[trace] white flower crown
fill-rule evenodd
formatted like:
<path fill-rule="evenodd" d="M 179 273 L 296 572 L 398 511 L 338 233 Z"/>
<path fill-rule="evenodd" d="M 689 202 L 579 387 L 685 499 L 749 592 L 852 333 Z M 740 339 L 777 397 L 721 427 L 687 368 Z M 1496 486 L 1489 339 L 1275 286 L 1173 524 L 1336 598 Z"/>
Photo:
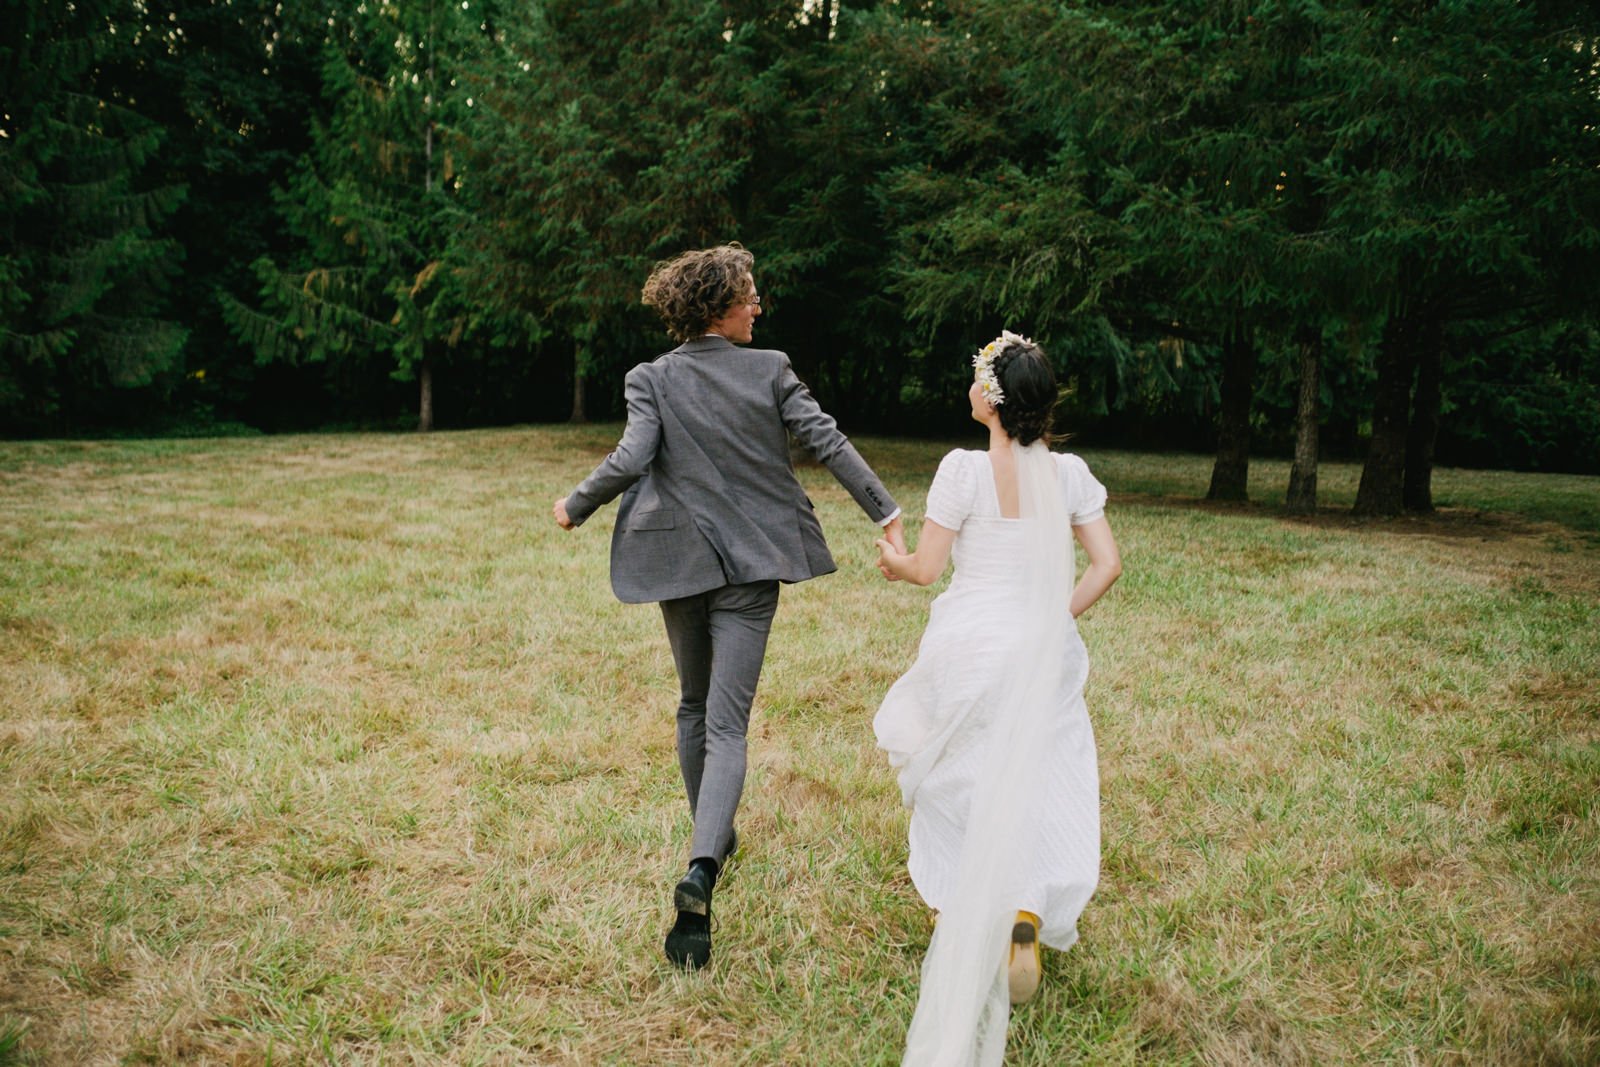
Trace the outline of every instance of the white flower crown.
<path fill-rule="evenodd" d="M 992 406 L 998 406 L 1004 402 L 1004 394 L 996 376 L 993 365 L 997 357 L 1012 345 L 1032 346 L 1031 340 L 1008 330 L 1003 330 L 1001 335 L 983 347 L 973 358 L 976 379 L 987 402 Z"/>

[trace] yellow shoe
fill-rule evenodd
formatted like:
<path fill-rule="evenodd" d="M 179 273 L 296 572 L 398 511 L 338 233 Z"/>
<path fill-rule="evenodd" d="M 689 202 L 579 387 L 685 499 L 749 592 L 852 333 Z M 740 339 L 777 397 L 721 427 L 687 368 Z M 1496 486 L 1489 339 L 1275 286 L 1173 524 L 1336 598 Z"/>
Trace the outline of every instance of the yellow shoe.
<path fill-rule="evenodd" d="M 1038 938 L 1039 917 L 1031 912 L 1019 911 L 1013 928 L 1008 969 L 1010 1004 L 1017 1005 L 1028 1002 L 1036 994 L 1041 978 L 1041 969 Z"/>

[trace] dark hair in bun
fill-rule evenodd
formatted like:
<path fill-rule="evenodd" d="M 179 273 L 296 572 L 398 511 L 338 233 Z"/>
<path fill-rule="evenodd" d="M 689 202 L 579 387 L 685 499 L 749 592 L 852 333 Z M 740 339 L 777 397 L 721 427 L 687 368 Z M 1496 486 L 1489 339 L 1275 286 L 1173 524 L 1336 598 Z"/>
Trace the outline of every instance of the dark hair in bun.
<path fill-rule="evenodd" d="M 1053 412 L 1058 399 L 1057 382 L 1051 365 L 1037 344 L 1012 342 L 994 361 L 994 370 L 1005 400 L 996 407 L 1002 427 L 1009 436 L 1025 447 L 1038 439 L 1050 444 Z"/>

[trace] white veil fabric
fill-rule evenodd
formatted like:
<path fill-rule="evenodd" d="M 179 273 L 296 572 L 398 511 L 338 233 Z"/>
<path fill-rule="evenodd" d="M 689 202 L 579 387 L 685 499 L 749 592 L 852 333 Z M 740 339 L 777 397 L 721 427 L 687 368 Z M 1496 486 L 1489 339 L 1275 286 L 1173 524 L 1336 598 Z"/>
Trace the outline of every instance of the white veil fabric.
<path fill-rule="evenodd" d="M 1024 447 L 1011 443 L 1018 483 L 1021 533 L 1015 573 L 1016 607 L 1014 627 L 1008 628 L 1001 681 L 987 700 L 994 712 L 961 848 L 956 892 L 939 916 L 924 964 L 918 1003 L 907 1037 L 903 1067 L 996 1067 L 1003 1061 L 1010 1010 L 1007 969 L 1010 941 L 1027 864 L 1029 816 L 1039 797 L 1048 747 L 1040 742 L 1052 717 L 1065 713 L 1058 703 L 1064 686 L 1083 681 L 1066 676 L 1087 671 L 1086 658 L 1068 653 L 1076 627 L 1069 610 L 1074 568 L 1070 522 L 1057 465 L 1043 442 Z M 929 744 L 899 767 L 902 792 L 909 798 L 943 746 L 939 737 L 929 737 Z"/>

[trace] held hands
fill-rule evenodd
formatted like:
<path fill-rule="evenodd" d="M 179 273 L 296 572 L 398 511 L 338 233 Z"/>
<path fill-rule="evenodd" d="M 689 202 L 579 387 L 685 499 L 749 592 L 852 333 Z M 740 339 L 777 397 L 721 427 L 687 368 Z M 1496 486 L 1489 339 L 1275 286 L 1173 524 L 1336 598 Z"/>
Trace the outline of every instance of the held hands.
<path fill-rule="evenodd" d="M 885 579 L 892 582 L 901 580 L 896 564 L 903 565 L 907 557 L 903 523 L 898 516 L 884 527 L 885 536 L 875 541 L 880 553 L 877 565 Z"/>
<path fill-rule="evenodd" d="M 570 531 L 576 528 L 576 524 L 571 521 L 566 510 L 566 497 L 555 500 L 552 511 L 556 524 L 564 530 Z"/>
<path fill-rule="evenodd" d="M 885 579 L 891 582 L 902 580 L 894 569 L 897 564 L 902 565 L 907 557 L 895 549 L 887 539 L 880 538 L 875 543 L 879 550 L 880 554 L 877 564 L 878 569 Z"/>
<path fill-rule="evenodd" d="M 904 527 L 901 516 L 897 516 L 883 527 L 885 539 L 901 554 L 906 554 L 906 545 Z"/>

